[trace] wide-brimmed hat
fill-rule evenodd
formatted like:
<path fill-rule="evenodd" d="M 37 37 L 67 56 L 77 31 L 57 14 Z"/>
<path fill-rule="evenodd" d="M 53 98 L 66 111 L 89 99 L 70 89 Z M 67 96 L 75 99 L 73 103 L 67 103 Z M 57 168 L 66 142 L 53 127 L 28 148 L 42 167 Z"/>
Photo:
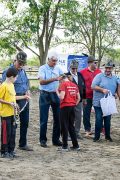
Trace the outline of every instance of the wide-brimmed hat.
<path fill-rule="evenodd" d="M 24 64 L 28 63 L 27 62 L 27 54 L 25 52 L 21 51 L 16 55 L 16 59 L 19 63 Z"/>
<path fill-rule="evenodd" d="M 88 63 L 92 62 L 96 62 L 99 61 L 95 59 L 95 57 L 90 55 L 89 57 L 88 55 Z"/>
<path fill-rule="evenodd" d="M 106 64 L 103 65 L 107 68 L 108 67 L 115 67 L 115 64 L 111 61 L 113 60 L 108 60 Z"/>
<path fill-rule="evenodd" d="M 76 60 L 72 60 L 71 65 L 70 63 L 70 68 L 78 68 L 79 64 L 80 63 Z"/>

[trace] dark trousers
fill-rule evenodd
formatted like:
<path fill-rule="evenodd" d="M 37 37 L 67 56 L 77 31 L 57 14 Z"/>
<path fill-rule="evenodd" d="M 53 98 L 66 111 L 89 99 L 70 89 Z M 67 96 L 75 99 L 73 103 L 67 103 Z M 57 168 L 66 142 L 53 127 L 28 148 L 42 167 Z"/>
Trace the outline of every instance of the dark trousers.
<path fill-rule="evenodd" d="M 29 103 L 28 103 L 24 110 L 20 113 L 20 136 L 19 143 L 19 147 L 23 147 L 27 145 L 27 132 L 29 121 Z M 18 100 L 17 102 L 21 110 L 23 108 L 26 102 L 26 100 Z"/>
<path fill-rule="evenodd" d="M 64 107 L 60 109 L 60 115 L 61 131 L 62 139 L 63 143 L 63 147 L 67 147 L 68 145 L 68 132 L 69 132 L 72 142 L 72 143 L 74 147 L 78 147 L 78 144 L 76 136 L 74 124 L 75 118 L 75 111 L 74 106 L 70 106 L 72 107 Z"/>
<path fill-rule="evenodd" d="M 85 106 L 83 106 L 83 122 L 85 131 L 91 131 L 91 127 L 90 118 L 92 106 L 92 99 L 87 99 L 86 98 L 87 102 Z"/>
<path fill-rule="evenodd" d="M 103 119 L 104 121 L 105 134 L 105 138 L 110 138 L 110 133 L 111 119 L 111 115 L 103 117 L 103 115 L 101 107 L 95 107 L 94 105 L 95 113 L 95 138 L 98 139 L 100 138 L 100 133 L 103 126 Z"/>
<path fill-rule="evenodd" d="M 39 102 L 40 114 L 40 142 L 43 141 L 47 142 L 46 132 L 47 134 L 47 126 L 49 110 L 50 106 L 52 107 L 53 115 L 53 126 L 52 141 L 53 143 L 57 143 L 60 137 L 60 123 L 59 118 L 60 106 L 60 102 L 58 97 L 56 93 L 54 92 L 50 92 L 52 93 L 41 91 L 40 94 Z"/>
<path fill-rule="evenodd" d="M 16 126 L 14 118 L 14 116 L 10 116 L 8 117 L 2 117 L 1 120 L 1 154 L 6 153 L 4 152 L 9 152 L 9 153 L 14 151 L 15 147 L 15 143 L 16 131 Z"/>

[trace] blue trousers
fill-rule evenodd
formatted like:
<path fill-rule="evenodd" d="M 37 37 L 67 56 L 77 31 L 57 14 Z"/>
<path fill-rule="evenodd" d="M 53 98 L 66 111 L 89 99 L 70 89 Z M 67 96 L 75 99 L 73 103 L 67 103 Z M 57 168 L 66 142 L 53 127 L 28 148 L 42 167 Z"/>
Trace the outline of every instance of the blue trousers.
<path fill-rule="evenodd" d="M 95 112 L 95 138 L 98 139 L 100 138 L 100 133 L 103 126 L 103 119 L 104 121 L 105 135 L 106 140 L 108 138 L 110 138 L 110 133 L 111 119 L 111 115 L 103 117 L 103 115 L 101 107 L 98 107 L 94 106 Z"/>
<path fill-rule="evenodd" d="M 28 103 L 24 110 L 20 113 L 20 136 L 19 143 L 19 147 L 23 147 L 27 145 L 27 132 L 29 121 L 29 103 Z M 18 100 L 17 102 L 21 110 L 23 108 L 26 102 L 26 100 Z"/>
<path fill-rule="evenodd" d="M 52 141 L 53 143 L 57 143 L 60 137 L 60 122 L 59 118 L 60 108 L 60 102 L 58 97 L 56 93 L 54 92 L 50 92 L 52 93 L 41 91 L 40 94 L 39 102 L 40 114 L 40 142 L 43 141 L 47 142 L 46 132 L 47 134 L 47 126 L 49 110 L 50 106 L 52 107 L 53 115 L 53 126 Z"/>

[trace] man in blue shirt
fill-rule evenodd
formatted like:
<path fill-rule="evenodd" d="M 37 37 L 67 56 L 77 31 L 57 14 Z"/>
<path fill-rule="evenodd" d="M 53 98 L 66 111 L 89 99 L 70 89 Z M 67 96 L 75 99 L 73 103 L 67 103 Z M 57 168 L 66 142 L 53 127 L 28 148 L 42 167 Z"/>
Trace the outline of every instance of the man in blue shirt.
<path fill-rule="evenodd" d="M 25 52 L 21 51 L 16 55 L 16 57 L 14 61 L 13 65 L 10 66 L 13 67 L 17 69 L 18 70 L 18 74 L 17 79 L 14 84 L 15 89 L 16 93 L 16 95 L 23 95 L 28 94 L 29 84 L 29 83 L 25 70 L 24 71 L 23 67 L 26 63 L 27 59 L 27 54 Z M 20 134 L 19 145 L 19 149 L 24 150 L 31 151 L 32 149 L 27 146 L 27 130 L 29 122 L 29 103 L 26 102 L 26 100 L 18 100 L 17 102 L 21 110 L 24 106 L 25 107 L 23 111 L 20 114 Z M 6 71 L 7 71 L 6 69 L 3 73 L 2 78 L 3 82 L 6 78 Z M 26 107 L 25 105 L 26 103 Z"/>
<path fill-rule="evenodd" d="M 100 103 L 101 98 L 103 98 L 106 93 L 107 95 L 110 90 L 112 94 L 114 97 L 117 90 L 118 85 L 120 84 L 120 80 L 114 75 L 112 75 L 112 72 L 114 65 L 112 62 L 113 61 L 108 61 L 105 65 L 105 69 L 104 73 L 101 73 L 99 74 L 93 79 L 92 86 L 91 86 L 93 90 L 93 104 L 95 111 L 95 136 L 93 140 L 94 142 L 99 141 L 100 137 L 100 133 L 102 128 L 103 121 L 104 119 L 105 135 L 105 139 L 111 142 L 112 140 L 111 136 L 110 135 L 110 127 L 111 115 L 102 117 L 104 116 L 103 115 Z"/>
<path fill-rule="evenodd" d="M 48 60 L 47 64 L 44 65 L 39 68 L 38 78 L 40 83 L 40 88 L 39 86 L 40 92 L 39 104 L 40 112 L 40 141 L 41 147 L 47 147 L 47 139 L 46 135 L 47 131 L 47 126 L 49 109 L 50 105 L 52 107 L 53 115 L 53 130 L 52 141 L 53 145 L 59 146 L 63 145 L 62 144 L 59 139 L 60 137 L 60 125 L 59 118 L 60 104 L 59 99 L 56 93 L 56 89 L 57 89 L 59 85 L 60 75 L 63 74 L 62 70 L 56 65 L 57 63 L 57 54 L 54 52 L 50 52 L 52 53 L 48 53 Z"/>

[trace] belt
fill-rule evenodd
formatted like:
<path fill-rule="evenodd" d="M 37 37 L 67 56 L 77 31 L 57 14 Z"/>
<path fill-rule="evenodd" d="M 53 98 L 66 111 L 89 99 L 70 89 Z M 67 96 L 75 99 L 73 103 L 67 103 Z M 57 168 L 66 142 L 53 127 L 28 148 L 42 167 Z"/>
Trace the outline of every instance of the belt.
<path fill-rule="evenodd" d="M 40 93 L 48 93 L 46 94 L 57 93 L 55 91 L 51 92 L 46 91 L 44 90 L 40 90 Z"/>

